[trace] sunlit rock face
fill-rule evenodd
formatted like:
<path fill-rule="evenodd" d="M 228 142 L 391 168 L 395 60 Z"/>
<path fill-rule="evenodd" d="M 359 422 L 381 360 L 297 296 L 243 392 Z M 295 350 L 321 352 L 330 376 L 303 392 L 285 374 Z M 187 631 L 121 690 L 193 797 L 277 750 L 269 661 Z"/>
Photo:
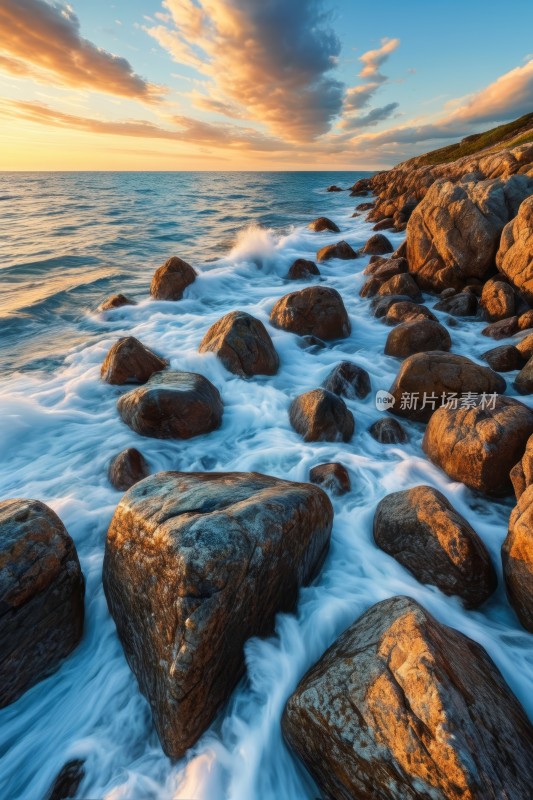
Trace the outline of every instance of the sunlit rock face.
<path fill-rule="evenodd" d="M 154 722 L 166 754 L 176 758 L 182 756 L 210 724 L 244 671 L 243 645 L 249 637 L 271 634 L 276 612 L 293 610 L 300 586 L 315 578 L 328 550 L 333 514 L 331 503 L 323 490 L 310 484 L 294 483 L 255 473 L 186 473 L 170 472 L 156 474 L 135 485 L 118 505 L 107 535 L 103 577 L 107 600 L 129 663 L 152 708 Z"/>
<path fill-rule="evenodd" d="M 342 800 L 377 797 L 387 800 L 485 800 L 507 797 L 516 800 L 529 800 L 533 775 L 533 729 L 524 712 L 484 649 L 466 636 L 439 623 L 415 601 L 406 597 L 395 597 L 375 605 L 347 629 L 303 679 L 288 702 L 283 719 L 283 730 L 287 741 L 308 768 L 325 796 Z"/>

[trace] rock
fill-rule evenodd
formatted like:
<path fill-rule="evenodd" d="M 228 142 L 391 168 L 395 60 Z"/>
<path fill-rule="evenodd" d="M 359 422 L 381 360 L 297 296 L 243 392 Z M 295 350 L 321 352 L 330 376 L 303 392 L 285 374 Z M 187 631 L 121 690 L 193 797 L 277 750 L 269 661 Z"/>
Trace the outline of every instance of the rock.
<path fill-rule="evenodd" d="M 382 258 L 378 256 L 372 256 L 366 268 L 364 269 L 363 274 L 374 275 L 380 278 L 387 279 L 397 274 L 406 273 L 408 272 L 408 264 L 405 258 Z"/>
<path fill-rule="evenodd" d="M 144 383 L 155 373 L 166 369 L 169 363 L 157 355 L 133 336 L 129 336 L 120 339 L 111 347 L 101 367 L 101 379 L 110 384 L 121 385 L 128 383 Z"/>
<path fill-rule="evenodd" d="M 317 337 L 309 335 L 301 336 L 298 342 L 298 346 L 302 349 L 310 351 L 311 353 L 315 353 L 327 347 L 326 343 Z"/>
<path fill-rule="evenodd" d="M 149 472 L 149 468 L 147 463 L 142 454 L 136 448 L 127 448 L 114 457 L 109 464 L 108 474 L 108 478 L 112 486 L 116 489 L 122 491 L 126 491 L 136 483 L 148 476 Z"/>
<path fill-rule="evenodd" d="M 331 185 L 325 190 L 328 192 L 338 192 L 343 191 L 341 188 L 335 185 Z"/>
<path fill-rule="evenodd" d="M 461 401 L 461 394 L 466 393 L 478 395 L 500 393 L 505 391 L 506 383 L 502 377 L 487 367 L 478 365 L 464 356 L 438 351 L 431 351 L 427 353 L 417 353 L 407 358 L 403 363 L 389 391 L 395 397 L 395 404 L 390 410 L 395 414 L 426 423 L 433 413 L 442 403 L 447 401 L 454 394 L 457 401 Z M 416 408 L 402 402 L 402 395 L 417 398 Z M 424 408 L 424 393 L 426 397 L 426 403 Z"/>
<path fill-rule="evenodd" d="M 417 303 L 418 301 L 405 295 L 392 295 L 390 296 L 376 296 L 371 302 L 371 310 L 376 318 L 380 318 L 384 317 L 392 306 L 396 303 L 402 302 Z"/>
<path fill-rule="evenodd" d="M 312 335 L 324 340 L 347 337 L 351 331 L 350 321 L 340 294 L 332 288 L 321 286 L 314 286 L 286 295 L 276 302 L 270 314 L 270 323 L 276 327 L 302 335 Z"/>
<path fill-rule="evenodd" d="M 372 275 L 370 278 L 366 280 L 361 289 L 359 293 L 360 297 L 367 298 L 374 297 L 379 291 L 384 283 L 385 282 L 381 279 Z"/>
<path fill-rule="evenodd" d="M 533 328 L 533 308 L 521 314 L 518 318 L 518 329 L 521 331 Z"/>
<path fill-rule="evenodd" d="M 525 491 L 527 487 L 533 483 L 533 437 L 530 437 L 527 442 L 524 453 L 520 461 L 515 464 L 510 473 L 510 477 L 517 500 L 518 500 Z"/>
<path fill-rule="evenodd" d="M 366 242 L 361 252 L 366 255 L 381 255 L 394 252 L 394 248 L 387 237 L 382 234 L 375 234 Z"/>
<path fill-rule="evenodd" d="M 98 307 L 98 311 L 102 312 L 113 309 L 121 307 L 127 305 L 136 305 L 135 301 L 130 299 L 124 295 L 119 293 L 111 296 L 105 299 Z"/>
<path fill-rule="evenodd" d="M 85 775 L 84 759 L 73 759 L 65 764 L 58 774 L 46 797 L 46 800 L 69 800 L 75 797 L 79 787 Z"/>
<path fill-rule="evenodd" d="M 496 258 L 497 268 L 509 278 L 515 287 L 520 290 L 529 303 L 533 303 L 533 197 L 532 188 L 530 187 L 529 195 L 521 204 L 515 218 L 508 222 L 503 230 L 499 248 Z"/>
<path fill-rule="evenodd" d="M 512 288 L 506 282 L 495 280 L 491 280 L 486 283 L 483 288 L 480 305 L 483 310 L 485 318 L 491 322 L 495 322 L 506 319 L 514 315 L 515 311 L 515 296 Z"/>
<path fill-rule="evenodd" d="M 294 280 L 306 279 L 314 275 L 320 275 L 320 272 L 313 261 L 300 258 L 295 260 L 289 269 L 287 276 L 287 279 Z"/>
<path fill-rule="evenodd" d="M 482 353 L 481 358 L 487 362 L 490 368 L 498 372 L 503 372 L 512 371 L 520 368 L 523 363 L 522 356 L 515 346 L 511 345 L 501 345 Z"/>
<path fill-rule="evenodd" d="M 326 217 L 320 217 L 309 223 L 308 227 L 312 230 L 316 232 L 329 231 L 336 232 L 340 232 L 340 229 L 333 221 Z"/>
<path fill-rule="evenodd" d="M 373 527 L 374 540 L 378 546 L 393 557 L 422 583 L 437 586 L 445 595 L 456 595 L 461 598 L 466 608 L 475 608 L 483 604 L 494 591 L 497 584 L 496 574 L 488 553 L 482 541 L 466 520 L 457 512 L 442 493 L 429 486 L 418 486 L 411 489 L 388 494 L 378 505 L 375 513 Z"/>
<path fill-rule="evenodd" d="M 322 385 L 323 388 L 337 395 L 346 397 L 350 399 L 363 399 L 371 392 L 371 385 L 370 378 L 367 371 L 352 362 L 344 361 L 334 367 L 328 375 Z"/>
<path fill-rule="evenodd" d="M 216 429 L 221 425 L 223 406 L 219 392 L 211 382 L 203 376 L 195 373 L 172 371 L 155 373 L 146 384 L 123 395 L 117 402 L 118 411 L 124 422 L 141 435 L 164 439 L 187 439 Z"/>
<path fill-rule="evenodd" d="M 340 496 L 348 493 L 351 489 L 351 483 L 348 471 L 343 465 L 337 462 L 317 465 L 310 470 L 309 479 L 311 482 L 331 491 L 333 495 Z"/>
<path fill-rule="evenodd" d="M 533 486 L 529 485 L 520 496 L 510 518 L 508 534 L 502 546 L 502 556 L 504 577 L 508 598 L 521 623 L 528 631 L 533 632 Z"/>
<path fill-rule="evenodd" d="M 352 193 L 368 193 L 371 189 L 371 179 L 367 178 L 362 178 L 357 180 L 353 186 L 350 189 Z"/>
<path fill-rule="evenodd" d="M 306 674 L 288 701 L 281 724 L 285 738 L 310 771 L 324 797 L 346 800 L 361 798 L 388 800 L 495 800 L 499 798 L 528 799 L 533 778 L 533 729 L 523 709 L 483 647 L 460 633 L 440 623 L 410 597 L 392 597 L 373 606 L 338 638 L 314 667 Z"/>
<path fill-rule="evenodd" d="M 348 260 L 357 258 L 359 256 L 348 243 L 344 241 L 340 241 L 340 242 L 322 247 L 317 253 L 317 261 L 322 262 L 332 259 L 337 259 Z"/>
<path fill-rule="evenodd" d="M 448 287 L 461 288 L 471 276 L 482 280 L 493 266 L 501 232 L 506 223 L 515 215 L 522 200 L 533 191 L 533 180 L 524 175 L 514 175 L 506 180 L 500 178 L 464 183 L 454 183 L 444 180 L 437 180 L 430 187 L 422 200 L 414 210 L 407 226 L 407 256 L 411 271 L 416 273 L 421 288 L 437 292 Z"/>
<path fill-rule="evenodd" d="M 374 422 L 369 429 L 370 435 L 380 443 L 385 444 L 407 443 L 409 437 L 400 423 L 395 419 L 388 417 L 383 417 Z"/>
<path fill-rule="evenodd" d="M 533 332 L 523 338 L 523 339 L 515 345 L 520 354 L 523 360 L 527 361 L 533 354 Z"/>
<path fill-rule="evenodd" d="M 82 636 L 84 616 L 84 581 L 74 543 L 58 516 L 44 504 L 36 500 L 22 499 L 9 499 L 0 502 L 0 653 L 0 709 L 15 702 L 22 694 L 56 669 L 78 644 Z"/>
<path fill-rule="evenodd" d="M 318 573 L 328 550 L 333 517 L 330 500 L 320 488 L 308 484 L 294 483 L 255 473 L 190 473 L 169 472 L 153 475 L 134 487 L 120 500 L 107 535 L 103 572 L 104 590 L 129 664 L 151 706 L 155 726 L 166 754 L 178 760 L 209 726 L 245 671 L 243 645 L 252 636 L 267 636 L 273 632 L 276 613 L 293 611 L 300 587 L 312 581 Z"/>
<path fill-rule="evenodd" d="M 453 409 L 442 407 L 435 411 L 430 420 L 423 441 L 423 449 L 433 463 L 440 467 L 452 480 L 461 481 L 469 487 L 489 495 L 500 496 L 511 492 L 511 484 L 509 474 L 511 469 L 523 455 L 527 439 L 533 432 L 533 411 L 512 398 L 498 396 L 493 408 L 483 407 Z"/>
<path fill-rule="evenodd" d="M 339 441 L 348 442 L 352 437 L 355 427 L 353 415 L 341 398 L 331 392 L 321 389 L 316 389 L 298 396 L 292 402 L 289 409 L 289 417 L 292 427 L 303 437 L 305 442 L 318 441 Z"/>
<path fill-rule="evenodd" d="M 197 275 L 195 271 L 188 263 L 177 257 L 172 257 L 156 270 L 153 277 L 150 289 L 150 293 L 153 298 L 157 300 L 170 300 L 174 301 L 182 298 L 185 288 L 194 282 Z"/>
<path fill-rule="evenodd" d="M 250 377 L 254 375 L 275 375 L 279 367 L 279 358 L 269 334 L 261 321 L 242 311 L 234 311 L 224 316 L 211 326 L 203 338 L 199 348 L 199 353 L 214 352 L 229 371 L 241 377 Z"/>
<path fill-rule="evenodd" d="M 358 211 L 362 212 L 364 211 L 368 211 L 375 207 L 375 203 L 373 202 L 365 202 L 361 203 L 356 207 Z"/>
<path fill-rule="evenodd" d="M 396 325 L 403 322 L 409 322 L 414 320 L 425 319 L 431 320 L 437 322 L 438 320 L 426 306 L 418 304 L 412 301 L 400 301 L 392 304 L 384 317 L 384 322 L 388 325 Z"/>
<path fill-rule="evenodd" d="M 413 278 L 410 274 L 399 274 L 387 280 L 379 288 L 378 293 L 380 296 L 389 295 L 394 296 L 401 295 L 416 300 L 421 299 L 420 289 Z"/>
<path fill-rule="evenodd" d="M 391 229 L 395 227 L 395 223 L 393 218 L 389 217 L 381 220 L 374 225 L 373 228 L 374 231 L 378 231 Z M 386 251 L 391 252 L 392 251 Z"/>
<path fill-rule="evenodd" d="M 493 338 L 497 340 L 510 337 L 516 333 L 518 329 L 518 318 L 514 315 L 513 317 L 493 323 L 487 326 L 481 331 L 482 335 Z"/>
<path fill-rule="evenodd" d="M 434 350 L 447 351 L 451 348 L 451 339 L 446 328 L 439 323 L 428 319 L 415 319 L 410 321 L 399 324 L 390 331 L 385 346 L 385 354 L 401 358 L 405 358 L 415 353 Z"/>
<path fill-rule="evenodd" d="M 478 301 L 475 295 L 465 292 L 461 292 L 445 298 L 435 304 L 434 309 L 440 311 L 459 317 L 475 316 L 478 308 Z"/>
<path fill-rule="evenodd" d="M 523 367 L 515 379 L 514 386 L 520 394 L 531 394 L 533 391 L 533 357 L 531 357 Z"/>

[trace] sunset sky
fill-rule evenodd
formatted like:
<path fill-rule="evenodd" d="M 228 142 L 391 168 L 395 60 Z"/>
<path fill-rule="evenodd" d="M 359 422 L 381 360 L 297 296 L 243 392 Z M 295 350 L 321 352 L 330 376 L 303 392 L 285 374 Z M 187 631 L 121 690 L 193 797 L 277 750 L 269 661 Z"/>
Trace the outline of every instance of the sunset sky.
<path fill-rule="evenodd" d="M 364 2 L 357 0 L 163 0 L 74 0 L 69 4 L 39 0 L 0 0 L 0 170 L 107 170 L 373 169 L 385 166 L 533 111 L 533 1 L 511 0 L 504 4 L 486 0 L 447 0 L 438 4 L 423 0 Z"/>

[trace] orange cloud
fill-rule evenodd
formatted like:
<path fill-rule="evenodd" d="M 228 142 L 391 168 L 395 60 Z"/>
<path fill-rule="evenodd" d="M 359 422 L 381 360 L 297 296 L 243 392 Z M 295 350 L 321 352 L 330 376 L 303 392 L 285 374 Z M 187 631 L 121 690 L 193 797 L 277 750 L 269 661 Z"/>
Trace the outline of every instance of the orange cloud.
<path fill-rule="evenodd" d="M 128 61 L 99 48 L 86 39 L 80 36 L 79 21 L 69 6 L 48 3 L 43 0 L 0 0 L 0 37 L 3 53 L 0 62 L 0 68 L 15 75 L 30 77 L 48 84 L 53 83 L 98 91 L 151 103 L 160 99 L 161 89 L 135 74 Z"/>
<path fill-rule="evenodd" d="M 385 38 L 381 40 L 382 46 L 378 49 L 367 51 L 358 59 L 365 65 L 359 74 L 360 77 L 367 79 L 371 78 L 375 82 L 383 82 L 386 80 L 385 76 L 381 75 L 378 68 L 386 61 L 389 56 L 400 44 L 400 40 L 396 38 L 392 39 Z"/>

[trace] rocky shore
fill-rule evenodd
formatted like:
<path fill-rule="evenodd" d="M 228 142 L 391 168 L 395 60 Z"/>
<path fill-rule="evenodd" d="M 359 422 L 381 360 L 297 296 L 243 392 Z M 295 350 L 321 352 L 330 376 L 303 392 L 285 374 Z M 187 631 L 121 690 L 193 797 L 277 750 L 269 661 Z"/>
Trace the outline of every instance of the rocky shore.
<path fill-rule="evenodd" d="M 288 268 L 287 280 L 309 280 L 310 286 L 282 295 L 270 310 L 270 327 L 237 308 L 206 329 L 198 352 L 215 354 L 225 369 L 246 382 L 284 369 L 271 337 L 279 329 L 299 337 L 303 347 L 320 348 L 349 336 L 352 323 L 340 293 L 319 280 L 321 265 L 340 258 L 352 272 L 362 258 L 367 278 L 361 290 L 369 312 L 390 327 L 384 353 L 398 360 L 397 376 L 385 394 L 384 415 L 369 430 L 383 448 L 407 442 L 404 419 L 425 427 L 421 456 L 476 493 L 480 503 L 515 496 L 501 556 L 507 597 L 522 626 L 533 634 L 533 411 L 516 397 L 533 394 L 533 143 L 482 150 L 449 163 L 431 165 L 422 157 L 358 182 L 349 190 L 353 197 L 368 197 L 354 212 L 366 213 L 376 232 L 359 251 L 344 239 L 323 246 L 321 234 L 341 233 L 338 223 L 324 216 L 308 224 L 317 236 L 317 262 L 299 258 Z M 315 580 L 327 556 L 334 519 L 332 500 L 350 491 L 350 473 L 341 462 L 317 464 L 303 484 L 253 472 L 162 472 L 152 475 L 144 455 L 134 447 L 117 454 L 109 465 L 109 482 L 122 493 L 107 534 L 102 583 L 126 658 L 149 704 L 163 751 L 173 759 L 181 758 L 215 720 L 245 671 L 244 646 L 249 637 L 271 635 L 276 613 L 295 610 L 300 588 Z M 371 607 L 344 632 L 293 689 L 280 722 L 286 742 L 327 798 L 529 799 L 533 780 L 533 727 L 494 662 L 478 643 L 440 622 L 411 597 L 394 596 Z M 84 581 L 73 541 L 56 515 L 39 501 L 14 499 L 0 502 L 0 641 L 2 652 L 0 707 L 5 707 L 61 664 L 81 639 L 83 626 Z M 441 492 L 426 484 L 389 494 L 374 508 L 374 543 L 420 582 L 456 599 L 468 610 L 480 608 L 496 590 L 498 572 L 481 537 Z M 169 369 L 168 353 L 156 353 L 131 335 L 114 343 L 102 364 L 101 380 L 125 389 L 117 401 L 117 421 L 144 437 L 186 440 L 215 431 L 224 422 L 224 396 L 204 374 Z M 319 385 L 293 397 L 286 411 L 292 427 L 305 442 L 351 442 L 358 421 L 346 401 L 365 399 L 372 389 L 369 375 L 357 362 L 341 361 Z M 179 303 L 198 273 L 187 261 L 174 256 L 155 271 L 150 290 L 153 299 Z M 478 320 L 480 336 L 488 340 L 482 363 L 453 352 L 453 329 L 458 318 Z M 66 764 L 48 795 L 56 800 L 74 796 L 83 779 L 83 760 Z M 119 293 L 101 303 L 103 315 L 134 301 Z M 405 241 L 395 250 L 384 231 L 405 231 Z M 501 373 L 516 373 L 511 384 Z"/>

